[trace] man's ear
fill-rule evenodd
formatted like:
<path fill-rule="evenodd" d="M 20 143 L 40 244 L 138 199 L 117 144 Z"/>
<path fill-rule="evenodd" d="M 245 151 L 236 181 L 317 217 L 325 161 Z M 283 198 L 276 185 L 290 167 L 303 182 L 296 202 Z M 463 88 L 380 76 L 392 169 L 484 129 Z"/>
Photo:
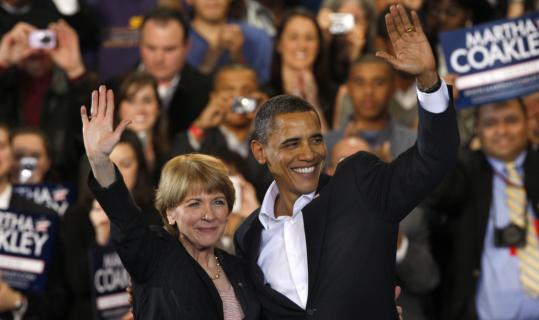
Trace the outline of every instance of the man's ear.
<path fill-rule="evenodd" d="M 256 140 L 252 140 L 251 143 L 251 150 L 254 157 L 257 161 L 259 164 L 263 165 L 267 162 L 264 150 L 264 146 L 263 145 L 260 141 Z"/>
<path fill-rule="evenodd" d="M 167 222 L 172 225 L 176 222 L 175 219 L 175 209 L 168 209 L 166 210 Z"/>

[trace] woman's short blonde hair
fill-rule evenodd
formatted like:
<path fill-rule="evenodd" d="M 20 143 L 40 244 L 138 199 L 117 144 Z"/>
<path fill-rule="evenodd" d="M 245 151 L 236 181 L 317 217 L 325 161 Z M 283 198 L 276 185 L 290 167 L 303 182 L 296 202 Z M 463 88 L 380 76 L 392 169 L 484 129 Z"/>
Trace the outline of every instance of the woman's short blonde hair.
<path fill-rule="evenodd" d="M 229 212 L 231 212 L 235 199 L 235 194 L 233 185 L 228 176 L 228 170 L 221 160 L 212 156 L 202 154 L 192 153 L 178 156 L 168 161 L 162 170 L 159 184 L 156 194 L 156 200 L 155 204 L 164 222 L 165 229 L 174 236 L 178 236 L 177 226 L 168 224 L 167 214 L 167 210 L 176 208 L 187 196 L 194 193 L 211 192 L 222 192 L 226 199 Z"/>

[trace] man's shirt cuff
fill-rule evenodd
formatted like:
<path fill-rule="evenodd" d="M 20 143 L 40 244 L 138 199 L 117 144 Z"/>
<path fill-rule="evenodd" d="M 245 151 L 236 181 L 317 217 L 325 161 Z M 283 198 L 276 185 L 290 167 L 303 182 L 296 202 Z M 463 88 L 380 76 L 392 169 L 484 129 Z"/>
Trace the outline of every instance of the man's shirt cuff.
<path fill-rule="evenodd" d="M 420 106 L 425 110 L 432 113 L 441 113 L 445 111 L 448 107 L 449 101 L 449 95 L 448 88 L 444 80 L 441 78 L 441 84 L 440 88 L 436 91 L 431 93 L 427 93 L 423 92 L 416 88 L 419 102 Z"/>

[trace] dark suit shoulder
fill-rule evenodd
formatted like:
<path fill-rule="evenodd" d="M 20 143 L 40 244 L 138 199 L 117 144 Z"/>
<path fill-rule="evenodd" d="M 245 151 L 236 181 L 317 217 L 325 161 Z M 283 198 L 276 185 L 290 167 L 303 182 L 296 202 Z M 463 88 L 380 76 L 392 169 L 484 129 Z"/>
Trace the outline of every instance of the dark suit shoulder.
<path fill-rule="evenodd" d="M 339 163 L 335 173 L 334 178 L 339 178 L 339 176 L 344 175 L 350 177 L 350 173 L 354 172 L 356 177 L 370 173 L 375 167 L 386 164 L 378 158 L 378 157 L 371 153 L 363 151 L 359 151 L 353 155 L 348 157 Z"/>

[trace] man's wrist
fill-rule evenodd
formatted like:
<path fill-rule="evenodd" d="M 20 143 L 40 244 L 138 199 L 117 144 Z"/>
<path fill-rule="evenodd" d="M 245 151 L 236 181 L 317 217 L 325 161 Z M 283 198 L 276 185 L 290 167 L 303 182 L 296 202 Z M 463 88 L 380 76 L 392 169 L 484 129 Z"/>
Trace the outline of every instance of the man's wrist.
<path fill-rule="evenodd" d="M 419 90 L 423 92 L 430 93 L 434 92 L 435 91 L 440 88 L 441 82 L 441 81 L 436 71 L 435 70 L 431 70 L 423 73 L 417 76 L 417 85 Z"/>

